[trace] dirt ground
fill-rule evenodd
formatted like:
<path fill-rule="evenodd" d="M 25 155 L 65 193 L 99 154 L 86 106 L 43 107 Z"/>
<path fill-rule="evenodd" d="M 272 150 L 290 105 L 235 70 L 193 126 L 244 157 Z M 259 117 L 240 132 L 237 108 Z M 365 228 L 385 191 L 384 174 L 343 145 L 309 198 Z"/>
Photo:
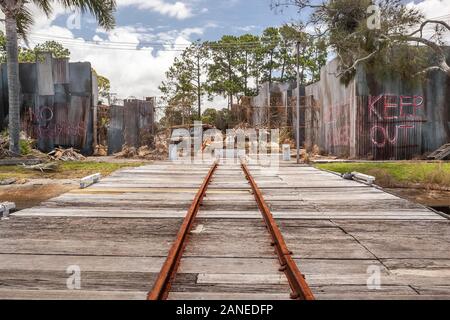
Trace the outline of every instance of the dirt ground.
<path fill-rule="evenodd" d="M 79 188 L 79 179 L 86 176 L 96 173 L 100 173 L 105 177 L 118 170 L 129 167 L 137 167 L 151 162 L 129 159 L 116 159 L 113 157 L 103 157 L 99 158 L 91 157 L 85 161 L 63 162 L 59 163 L 58 169 L 53 172 L 43 172 L 23 169 L 25 168 L 19 165 L 13 166 L 0 166 L 0 180 L 3 181 L 10 179 L 14 179 L 13 184 L 5 185 L 0 185 L 0 202 L 15 202 L 18 211 L 19 210 L 36 206 L 45 201 L 58 196 L 71 190 Z"/>
<path fill-rule="evenodd" d="M 16 210 L 21 210 L 39 205 L 41 203 L 65 193 L 71 190 L 79 188 L 79 184 L 75 183 L 70 183 L 66 181 L 56 181 L 47 182 L 35 180 L 35 181 L 29 182 L 23 185 L 0 186 L 0 202 L 14 202 L 16 205 Z"/>
<path fill-rule="evenodd" d="M 442 191 L 419 189 L 396 188 L 394 189 L 385 189 L 390 192 L 398 195 L 409 200 L 428 206 L 433 207 L 450 207 L 450 191 Z"/>

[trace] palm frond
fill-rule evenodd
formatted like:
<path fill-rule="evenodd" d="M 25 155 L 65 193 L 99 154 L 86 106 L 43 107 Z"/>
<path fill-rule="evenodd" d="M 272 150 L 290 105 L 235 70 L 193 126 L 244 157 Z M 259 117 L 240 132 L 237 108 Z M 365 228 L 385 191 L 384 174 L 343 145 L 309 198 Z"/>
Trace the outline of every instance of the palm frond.
<path fill-rule="evenodd" d="M 33 17 L 31 13 L 26 6 L 22 6 L 19 10 L 16 17 L 17 27 L 17 32 L 20 37 L 24 39 L 25 42 L 27 42 L 27 34 L 30 28 L 33 23 Z"/>
<path fill-rule="evenodd" d="M 115 22 L 114 13 L 116 10 L 116 0 L 56 0 L 60 3 L 67 8 L 74 9 L 79 9 L 83 13 L 88 11 L 95 16 L 100 26 L 106 29 L 110 29 L 115 26 Z M 35 0 L 41 2 L 48 2 L 48 0 Z"/>
<path fill-rule="evenodd" d="M 48 16 L 52 13 L 52 1 L 50 0 L 31 0 L 32 4 L 33 3 L 39 8 Z"/>

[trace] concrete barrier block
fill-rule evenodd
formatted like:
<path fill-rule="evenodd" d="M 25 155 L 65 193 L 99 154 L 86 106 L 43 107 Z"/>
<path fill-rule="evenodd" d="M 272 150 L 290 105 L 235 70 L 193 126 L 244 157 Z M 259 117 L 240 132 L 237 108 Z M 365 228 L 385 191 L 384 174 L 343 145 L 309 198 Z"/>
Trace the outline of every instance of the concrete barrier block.
<path fill-rule="evenodd" d="M 80 188 L 83 189 L 88 187 L 100 181 L 101 177 L 101 174 L 99 173 L 95 174 L 94 174 L 81 179 L 80 182 Z"/>
<path fill-rule="evenodd" d="M 8 219 L 10 214 L 10 211 L 15 209 L 16 207 L 15 203 L 11 202 L 2 202 L 4 203 L 0 203 L 0 214 L 2 219 Z"/>

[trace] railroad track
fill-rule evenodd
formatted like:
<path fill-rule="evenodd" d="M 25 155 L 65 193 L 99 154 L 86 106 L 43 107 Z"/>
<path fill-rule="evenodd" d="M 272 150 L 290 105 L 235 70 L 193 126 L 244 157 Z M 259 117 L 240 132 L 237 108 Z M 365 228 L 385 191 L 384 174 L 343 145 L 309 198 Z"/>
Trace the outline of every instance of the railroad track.
<path fill-rule="evenodd" d="M 245 162 L 241 162 L 241 167 L 250 186 L 256 202 L 272 241 L 270 245 L 274 247 L 280 266 L 279 271 L 284 272 L 291 289 L 291 299 L 300 300 L 315 300 L 314 296 L 306 281 L 304 276 L 300 271 L 292 256 L 292 252 L 288 248 L 282 234 L 257 184 Z M 219 165 L 216 161 L 210 169 L 198 191 L 185 217 L 175 240 L 171 248 L 152 289 L 148 294 L 148 300 L 165 300 L 168 298 L 172 284 L 174 281 L 195 220 L 212 178 Z"/>

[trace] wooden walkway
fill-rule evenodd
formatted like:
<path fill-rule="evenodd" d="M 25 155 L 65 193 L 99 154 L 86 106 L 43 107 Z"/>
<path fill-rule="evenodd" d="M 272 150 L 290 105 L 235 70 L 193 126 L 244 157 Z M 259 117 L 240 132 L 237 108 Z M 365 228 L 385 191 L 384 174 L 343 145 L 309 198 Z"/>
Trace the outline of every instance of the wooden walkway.
<path fill-rule="evenodd" d="M 140 168 L 121 170 L 88 189 L 73 191 L 34 208 L 20 211 L 7 220 L 0 221 L 0 299 L 144 299 L 152 287 L 189 206 L 209 169 L 209 164 L 189 165 L 161 162 Z M 318 299 L 450 299 L 450 221 L 430 210 L 374 188 L 305 166 L 284 163 L 277 174 L 271 174 L 257 166 L 249 166 L 274 215 L 299 267 Z M 181 263 L 179 272 L 169 298 L 174 299 L 289 299 L 289 285 L 280 271 L 259 211 L 239 165 L 227 163 L 220 166 L 211 183 Z M 69 266 L 79 266 L 81 271 L 81 290 L 71 290 L 67 288 Z M 381 289 L 368 289 L 367 282 L 372 272 L 380 272 Z"/>

